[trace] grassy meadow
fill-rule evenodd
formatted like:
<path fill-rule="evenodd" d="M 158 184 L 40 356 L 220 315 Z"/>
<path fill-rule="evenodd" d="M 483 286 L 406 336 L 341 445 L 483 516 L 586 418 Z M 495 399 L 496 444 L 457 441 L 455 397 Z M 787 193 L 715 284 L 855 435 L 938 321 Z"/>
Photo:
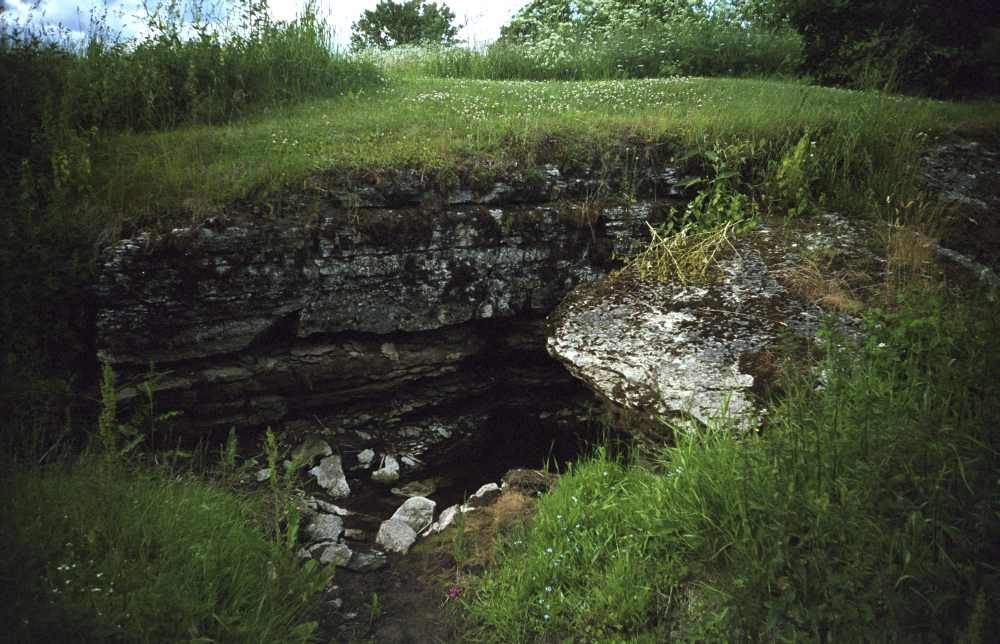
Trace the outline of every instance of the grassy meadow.
<path fill-rule="evenodd" d="M 423 48 L 349 54 L 330 51 L 328 31 L 311 13 L 289 23 L 262 22 L 259 3 L 246 2 L 246 21 L 225 34 L 205 25 L 188 39 L 168 23 L 141 42 L 119 43 L 96 37 L 73 49 L 7 27 L 0 35 L 1 134 L 0 173 L 0 401 L 3 423 L 0 583 L 17 591 L 3 610 L 15 641 L 81 636 L 85 641 L 309 641 L 314 627 L 307 618 L 329 577 L 293 561 L 287 529 L 292 508 L 265 519 L 289 495 L 275 486 L 270 500 L 234 487 L 235 449 L 220 468 L 167 468 L 137 443 L 120 455 L 111 391 L 99 403 L 82 396 L 99 388 L 89 287 L 101 249 L 122 235 L 149 228 L 193 224 L 220 208 L 265 205 L 285 192 L 312 192 L 343 176 L 371 182 L 389 170 L 412 169 L 447 179 L 465 167 L 490 177 L 550 162 L 565 168 L 652 161 L 634 156 L 658 145 L 686 172 L 697 173 L 688 225 L 702 229 L 732 225 L 749 210 L 794 218 L 826 209 L 933 235 L 942 213 L 920 183 L 919 157 L 931 145 L 958 137 L 998 137 L 1000 101 L 953 102 L 817 86 L 795 76 L 801 43 L 788 32 L 677 30 L 661 48 L 654 33 L 624 35 L 603 49 L 571 43 L 556 54 L 508 44 L 482 48 Z M 998 309 L 987 293 L 951 291 L 927 276 L 913 275 L 858 308 L 870 334 L 858 348 L 830 333 L 812 355 L 787 361 L 764 432 L 737 436 L 723 419 L 638 462 L 617 460 L 600 450 L 567 471 L 532 520 L 497 543 L 495 561 L 463 595 L 470 641 L 997 641 L 1000 439 Z"/>
<path fill-rule="evenodd" d="M 97 146 L 93 159 L 94 207 L 129 219 L 153 211 L 200 211 L 210 206 L 303 184 L 308 177 L 339 168 L 373 170 L 408 166 L 443 173 L 467 161 L 499 169 L 534 163 L 550 149 L 553 136 L 561 145 L 550 162 L 563 163 L 619 150 L 628 140 L 671 143 L 678 153 L 728 144 L 745 145 L 757 164 L 773 162 L 808 130 L 817 132 L 824 147 L 816 151 L 839 165 L 857 163 L 877 164 L 877 155 L 890 156 L 914 137 L 990 129 L 1000 120 L 996 102 L 961 104 L 810 86 L 801 83 L 769 80 L 688 78 L 593 81 L 492 81 L 406 77 L 390 78 L 384 86 L 345 97 L 308 101 L 301 105 L 219 126 L 190 126 L 157 133 L 114 135 Z"/>

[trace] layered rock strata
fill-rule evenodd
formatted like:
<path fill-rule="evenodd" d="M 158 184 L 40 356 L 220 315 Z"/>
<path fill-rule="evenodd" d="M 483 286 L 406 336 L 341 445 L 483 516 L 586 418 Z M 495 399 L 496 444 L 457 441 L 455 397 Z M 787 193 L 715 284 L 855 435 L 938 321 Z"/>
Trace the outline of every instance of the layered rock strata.
<path fill-rule="evenodd" d="M 543 320 L 569 290 L 604 275 L 613 255 L 624 252 L 643 234 L 646 221 L 664 216 L 667 205 L 642 202 L 629 208 L 610 206 L 580 212 L 577 204 L 530 204 L 500 185 L 474 202 L 430 208 L 344 208 L 336 198 L 307 217 L 219 216 L 200 225 L 122 240 L 107 251 L 97 288 L 99 349 L 124 382 L 139 382 L 155 364 L 157 407 L 181 411 L 184 425 L 202 429 L 268 426 L 341 435 L 336 441 L 346 469 L 368 467 L 359 457 L 374 448 L 379 460 L 394 454 L 406 470 L 449 458 L 460 439 L 524 413 L 561 420 L 590 395 L 545 354 Z M 126 403 L 137 390 L 126 387 L 121 394 Z"/>

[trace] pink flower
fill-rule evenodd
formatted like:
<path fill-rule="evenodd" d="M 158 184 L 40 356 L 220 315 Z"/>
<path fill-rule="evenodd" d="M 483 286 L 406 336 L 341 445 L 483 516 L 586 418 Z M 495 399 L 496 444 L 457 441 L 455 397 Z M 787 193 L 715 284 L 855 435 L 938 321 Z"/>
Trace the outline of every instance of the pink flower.
<path fill-rule="evenodd" d="M 447 599 L 454 599 L 458 597 L 462 594 L 463 590 L 461 586 L 456 585 L 452 585 L 447 592 Z"/>

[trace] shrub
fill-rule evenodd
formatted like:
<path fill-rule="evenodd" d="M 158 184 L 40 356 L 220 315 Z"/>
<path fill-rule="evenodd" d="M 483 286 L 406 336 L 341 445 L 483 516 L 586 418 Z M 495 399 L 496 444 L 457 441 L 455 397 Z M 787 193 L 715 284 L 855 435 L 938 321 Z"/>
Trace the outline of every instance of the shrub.
<path fill-rule="evenodd" d="M 783 4 L 792 25 L 802 34 L 805 45 L 805 70 L 822 82 L 881 89 L 897 89 L 940 96 L 963 95 L 1000 91 L 997 44 L 1000 40 L 1000 10 L 992 0 L 961 0 L 945 3 L 928 0 L 850 0 L 785 0 Z"/>

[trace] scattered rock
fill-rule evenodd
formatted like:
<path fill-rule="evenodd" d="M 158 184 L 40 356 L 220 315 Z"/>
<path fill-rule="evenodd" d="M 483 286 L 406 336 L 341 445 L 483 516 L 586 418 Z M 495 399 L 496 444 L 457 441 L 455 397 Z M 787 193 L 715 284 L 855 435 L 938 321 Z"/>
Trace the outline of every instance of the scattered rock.
<path fill-rule="evenodd" d="M 419 532 L 427 528 L 433 521 L 434 510 L 436 506 L 435 502 L 427 498 L 418 496 L 407 499 L 395 512 L 392 516 L 390 520 L 400 521 L 406 524 L 415 532 Z"/>
<path fill-rule="evenodd" d="M 391 493 L 398 496 L 411 497 L 427 497 L 433 494 L 437 488 L 435 479 L 426 479 L 419 481 L 412 481 L 400 487 L 392 488 Z"/>
<path fill-rule="evenodd" d="M 358 552 L 357 551 L 352 554 L 350 561 L 343 567 L 356 572 L 371 572 L 376 571 L 382 568 L 386 565 L 387 561 L 385 554 L 378 551 Z"/>
<path fill-rule="evenodd" d="M 332 564 L 338 566 L 345 566 L 351 559 L 353 554 L 352 551 L 346 544 L 341 542 L 332 544 L 323 548 L 319 557 L 320 562 L 326 564 Z"/>
<path fill-rule="evenodd" d="M 310 497 L 305 500 L 305 505 L 306 509 L 315 512 L 320 512 L 328 514 L 333 514 L 342 517 L 350 516 L 352 512 L 346 509 L 323 500 Z"/>
<path fill-rule="evenodd" d="M 308 435 L 301 444 L 294 449 L 291 454 L 292 461 L 302 466 L 311 465 L 317 457 L 326 457 L 332 455 L 332 450 L 330 446 L 326 441 L 319 437 L 314 435 Z"/>
<path fill-rule="evenodd" d="M 343 520 L 337 516 L 325 514 L 316 514 L 308 523 L 305 530 L 306 535 L 313 541 L 337 541 L 343 532 Z"/>
<path fill-rule="evenodd" d="M 495 483 L 489 483 L 480 487 L 475 494 L 470 497 L 468 501 L 468 505 L 474 507 L 480 507 L 494 503 L 501 493 L 501 487 Z"/>
<path fill-rule="evenodd" d="M 326 548 L 335 544 L 337 542 L 328 540 L 305 545 L 296 552 L 301 559 L 310 559 L 315 557 L 321 553 Z"/>
<path fill-rule="evenodd" d="M 417 539 L 417 534 L 409 524 L 399 519 L 390 519 L 383 522 L 380 526 L 375 542 L 390 551 L 405 554 Z"/>
<path fill-rule="evenodd" d="M 415 468 L 419 467 L 422 463 L 419 459 L 412 455 L 405 455 L 400 459 L 402 464 L 410 468 Z"/>
<path fill-rule="evenodd" d="M 442 511 L 437 521 L 433 522 L 422 534 L 422 536 L 427 536 L 441 532 L 453 524 L 458 514 L 473 511 L 474 508 L 467 506 L 456 504 L 449 507 Z"/>
<path fill-rule="evenodd" d="M 358 453 L 357 457 L 359 465 L 366 470 L 370 467 L 375 456 L 375 452 L 371 449 L 367 448 Z"/>
<path fill-rule="evenodd" d="M 399 479 L 399 463 L 395 457 L 391 455 L 386 455 L 383 460 L 381 467 L 372 473 L 372 479 L 380 483 L 387 484 L 393 483 Z"/>
<path fill-rule="evenodd" d="M 346 528 L 343 535 L 345 539 L 355 541 L 365 541 L 367 538 L 367 532 L 363 530 L 355 528 Z"/>
<path fill-rule="evenodd" d="M 260 470 L 255 474 L 255 478 L 258 483 L 264 482 L 269 480 L 271 476 L 271 472 L 269 468 L 265 468 Z"/>
<path fill-rule="evenodd" d="M 309 474 L 313 475 L 316 479 L 318 484 L 328 492 L 333 498 L 342 498 L 350 495 L 350 489 L 342 465 L 341 458 L 338 454 L 325 457 L 321 460 L 319 465 L 309 470 Z"/>

